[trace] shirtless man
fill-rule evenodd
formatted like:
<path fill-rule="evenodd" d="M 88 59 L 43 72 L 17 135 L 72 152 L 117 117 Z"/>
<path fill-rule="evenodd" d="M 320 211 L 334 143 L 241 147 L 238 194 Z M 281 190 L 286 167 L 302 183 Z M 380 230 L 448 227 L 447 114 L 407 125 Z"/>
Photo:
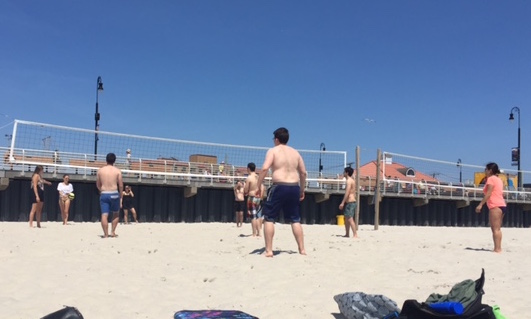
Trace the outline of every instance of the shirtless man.
<path fill-rule="evenodd" d="M 118 236 L 115 231 L 119 221 L 119 212 L 122 205 L 123 182 L 122 178 L 122 174 L 120 170 L 114 166 L 116 159 L 116 155 L 113 153 L 108 153 L 106 157 L 107 165 L 100 168 L 97 173 L 97 182 L 96 180 L 97 187 L 100 192 L 101 222 L 104 234 L 103 238 L 109 237 L 108 232 L 108 216 L 111 212 L 113 214 L 112 221 L 112 228 L 111 237 L 116 237 Z"/>
<path fill-rule="evenodd" d="M 345 194 L 341 203 L 339 206 L 340 211 L 344 209 L 345 227 L 346 233 L 344 237 L 350 238 L 350 227 L 353 233 L 353 238 L 358 238 L 356 230 L 356 225 L 354 220 L 354 216 L 356 209 L 356 183 L 352 177 L 353 173 L 353 169 L 350 167 L 346 167 L 344 170 L 344 176 L 346 179 L 346 189 Z"/>
<path fill-rule="evenodd" d="M 304 162 L 299 152 L 287 145 L 289 138 L 289 131 L 285 128 L 280 128 L 274 131 L 274 147 L 268 150 L 261 171 L 260 171 L 257 184 L 261 185 L 270 168 L 272 169 L 272 185 L 268 193 L 267 199 L 263 205 L 264 223 L 265 257 L 273 257 L 273 246 L 274 224 L 278 217 L 280 210 L 284 210 L 284 220 L 291 222 L 292 231 L 298 246 L 299 253 L 306 256 L 303 231 L 300 221 L 300 201 L 304 200 L 306 180 L 307 175 Z"/>
<path fill-rule="evenodd" d="M 247 203 L 248 214 L 251 218 L 252 234 L 253 237 L 260 237 L 260 224 L 261 226 L 260 218 L 257 214 L 261 199 L 258 181 L 258 176 L 255 172 L 256 168 L 255 164 L 251 162 L 247 166 L 248 176 L 245 183 L 244 193 L 248 196 Z"/>
<path fill-rule="evenodd" d="M 242 182 L 238 181 L 234 189 L 234 194 L 235 198 L 234 207 L 236 215 L 236 219 L 237 227 L 241 227 L 243 222 L 243 212 L 245 208 L 244 195 L 244 186 Z"/>

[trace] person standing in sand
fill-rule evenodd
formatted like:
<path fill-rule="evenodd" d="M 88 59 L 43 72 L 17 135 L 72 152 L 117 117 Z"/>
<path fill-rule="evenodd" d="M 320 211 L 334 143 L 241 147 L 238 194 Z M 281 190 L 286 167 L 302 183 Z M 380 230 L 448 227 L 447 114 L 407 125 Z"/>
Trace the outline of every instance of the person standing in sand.
<path fill-rule="evenodd" d="M 306 178 L 307 174 L 304 162 L 299 152 L 287 145 L 289 138 L 289 131 L 285 128 L 281 127 L 274 131 L 273 141 L 275 146 L 268 150 L 261 170 L 258 176 L 257 185 L 262 184 L 270 168 L 272 169 L 272 185 L 268 192 L 267 198 L 263 205 L 264 224 L 265 254 L 266 257 L 273 257 L 273 246 L 274 224 L 278 217 L 280 211 L 283 210 L 284 214 L 284 219 L 291 222 L 292 231 L 298 246 L 299 253 L 305 256 L 304 238 L 300 215 L 300 202 L 304 200 L 305 192 Z"/>
<path fill-rule="evenodd" d="M 101 222 L 104 234 L 103 238 L 109 237 L 108 230 L 108 215 L 112 212 L 112 226 L 111 237 L 117 237 L 116 230 L 119 220 L 119 212 L 122 205 L 122 199 L 123 185 L 122 174 L 120 170 L 114 166 L 116 159 L 116 155 L 113 153 L 108 153 L 106 157 L 106 165 L 100 168 L 97 173 L 97 182 L 96 180 L 97 187 L 100 192 Z"/>
<path fill-rule="evenodd" d="M 503 218 L 506 211 L 506 203 L 503 197 L 503 181 L 498 176 L 500 172 L 498 165 L 495 163 L 487 163 L 485 170 L 486 181 L 483 189 L 484 197 L 475 209 L 476 213 L 481 213 L 482 207 L 486 203 L 489 210 L 489 222 L 491 227 L 494 245 L 494 252 L 498 253 L 502 252 L 501 244 L 502 240 L 502 234 L 501 227 L 503 222 Z"/>
<path fill-rule="evenodd" d="M 261 198 L 259 192 L 258 176 L 255 171 L 257 166 L 252 162 L 247 164 L 247 168 L 248 176 L 246 180 L 244 190 L 244 194 L 248 196 L 247 201 L 247 208 L 249 217 L 251 217 L 252 235 L 254 237 L 260 237 L 260 219 L 257 213 L 260 204 Z"/>
<path fill-rule="evenodd" d="M 134 206 L 134 196 L 135 196 L 130 186 L 126 184 L 124 192 L 122 194 L 122 205 L 124 213 L 124 224 L 129 224 L 128 218 L 129 212 L 130 211 L 132 215 L 134 220 L 137 224 L 139 223 L 136 210 Z"/>
<path fill-rule="evenodd" d="M 234 189 L 235 202 L 234 203 L 234 208 L 236 215 L 236 221 L 237 227 L 241 227 L 243 223 L 243 212 L 245 208 L 244 193 L 244 186 L 242 182 L 238 181 Z"/>
<path fill-rule="evenodd" d="M 29 226 L 33 228 L 33 220 L 36 214 L 37 225 L 37 229 L 41 227 L 40 223 L 41 221 L 42 210 L 44 203 L 44 184 L 51 185 L 51 182 L 44 180 L 42 176 L 44 170 L 42 165 L 37 165 L 32 176 L 31 182 L 30 201 L 32 205 L 29 216 Z"/>
<path fill-rule="evenodd" d="M 63 225 L 67 225 L 68 221 L 70 205 L 71 203 L 70 194 L 74 192 L 73 185 L 69 181 L 69 174 L 64 174 L 63 177 L 63 182 L 59 183 L 57 187 L 57 190 L 59 194 L 59 205 L 61 210 L 61 214 Z"/>
<path fill-rule="evenodd" d="M 352 177 L 353 173 L 353 169 L 350 167 L 346 167 L 344 170 L 344 176 L 346 179 L 346 187 L 345 194 L 342 201 L 339 206 L 339 210 L 344 210 L 345 226 L 346 233 L 344 237 L 350 238 L 350 229 L 352 229 L 353 234 L 353 238 L 359 238 L 356 229 L 356 225 L 354 220 L 354 216 L 356 209 L 357 204 L 356 201 L 356 183 Z"/>

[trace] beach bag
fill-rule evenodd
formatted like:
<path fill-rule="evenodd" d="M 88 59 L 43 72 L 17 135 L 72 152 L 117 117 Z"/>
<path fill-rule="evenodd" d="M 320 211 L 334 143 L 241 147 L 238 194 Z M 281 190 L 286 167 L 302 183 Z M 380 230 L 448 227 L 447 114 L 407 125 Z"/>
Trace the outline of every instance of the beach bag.
<path fill-rule="evenodd" d="M 382 295 L 372 295 L 361 292 L 351 292 L 335 295 L 334 299 L 337 303 L 340 311 L 343 316 L 348 319 L 371 319 L 394 318 L 398 317 L 392 315 L 399 312 L 396 302 Z"/>
<path fill-rule="evenodd" d="M 480 278 L 475 281 L 475 288 L 476 296 L 471 300 L 467 301 L 462 314 L 445 314 L 437 312 L 430 307 L 430 303 L 426 302 L 419 302 L 415 300 L 406 300 L 402 307 L 399 318 L 404 319 L 438 319 L 442 318 L 449 319 L 496 319 L 491 307 L 482 303 L 482 296 L 484 293 L 483 288 L 485 279 L 484 270 L 483 268 Z M 445 301 L 450 301 L 460 302 L 460 300 L 442 300 Z M 433 293 L 428 300 L 433 300 Z"/>
<path fill-rule="evenodd" d="M 62 309 L 47 315 L 46 316 L 41 318 L 42 319 L 84 319 L 81 313 L 74 307 L 64 306 L 66 307 Z"/>

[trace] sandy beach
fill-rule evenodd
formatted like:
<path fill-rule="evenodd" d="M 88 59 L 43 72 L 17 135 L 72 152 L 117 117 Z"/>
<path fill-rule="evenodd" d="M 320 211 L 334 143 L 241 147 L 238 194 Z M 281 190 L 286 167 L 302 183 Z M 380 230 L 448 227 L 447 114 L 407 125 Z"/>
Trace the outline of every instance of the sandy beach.
<path fill-rule="evenodd" d="M 86 319 L 129 318 L 171 319 L 176 311 L 187 309 L 215 309 L 240 310 L 261 318 L 342 318 L 333 296 L 340 293 L 360 291 L 370 294 L 382 294 L 397 302 L 400 308 L 405 299 L 425 300 L 432 292 L 446 294 L 454 284 L 466 279 L 477 279 L 484 267 L 486 276 L 484 303 L 491 305 L 497 304 L 508 319 L 531 318 L 531 305 L 528 301 L 531 290 L 531 229 L 503 228 L 503 254 L 493 254 L 490 228 L 402 227 L 381 226 L 376 232 L 371 225 L 362 225 L 359 231 L 360 239 L 343 238 L 344 227 L 334 225 L 304 225 L 307 256 L 299 255 L 289 225 L 277 224 L 274 242 L 275 258 L 266 258 L 262 255 L 264 240 L 250 237 L 251 227 L 245 223 L 243 228 L 223 223 L 173 224 L 150 223 L 118 226 L 118 238 L 102 239 L 100 223 L 74 223 L 66 227 L 54 222 L 46 222 L 41 229 L 30 229 L 27 223 L 2 222 L 0 226 L 0 318 L 39 318 L 67 305 L 77 307 Z"/>

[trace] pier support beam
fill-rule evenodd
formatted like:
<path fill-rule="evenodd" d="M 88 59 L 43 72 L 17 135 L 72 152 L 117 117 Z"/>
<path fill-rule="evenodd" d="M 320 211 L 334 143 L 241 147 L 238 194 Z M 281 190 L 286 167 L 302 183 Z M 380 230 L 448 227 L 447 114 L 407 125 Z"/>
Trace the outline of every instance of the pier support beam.
<path fill-rule="evenodd" d="M 196 186 L 193 186 L 189 187 L 185 187 L 184 192 L 184 194 L 185 198 L 189 198 L 195 196 L 197 193 L 197 188 Z"/>
<path fill-rule="evenodd" d="M 9 185 L 9 178 L 5 177 L 1 177 L 0 180 L 0 191 L 6 190 Z"/>
<path fill-rule="evenodd" d="M 462 208 L 470 206 L 470 201 L 468 200 L 459 200 L 456 202 L 456 206 L 459 210 L 459 208 Z"/>
<path fill-rule="evenodd" d="M 414 207 L 418 207 L 422 206 L 427 205 L 429 201 L 428 198 L 415 198 L 417 199 L 413 199 L 413 205 Z"/>
<path fill-rule="evenodd" d="M 316 203 L 320 203 L 328 200 L 330 195 L 327 193 L 319 193 L 315 194 L 315 199 Z"/>

